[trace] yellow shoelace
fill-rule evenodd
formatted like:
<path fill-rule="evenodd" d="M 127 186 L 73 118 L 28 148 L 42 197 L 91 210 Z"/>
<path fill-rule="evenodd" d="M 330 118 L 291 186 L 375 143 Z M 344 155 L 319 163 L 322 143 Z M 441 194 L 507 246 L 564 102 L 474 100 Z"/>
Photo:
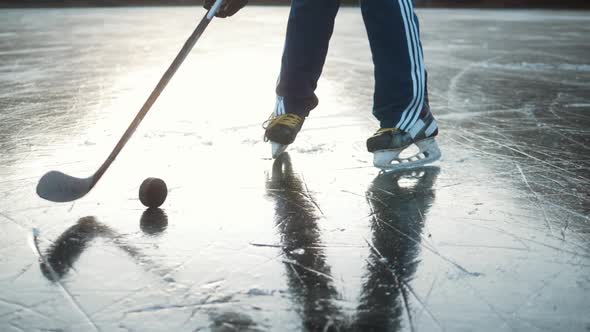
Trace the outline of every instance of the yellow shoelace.
<path fill-rule="evenodd" d="M 280 124 L 280 125 L 284 125 L 293 128 L 297 126 L 302 122 L 302 118 L 297 115 L 287 113 L 289 114 L 284 114 L 276 117 L 272 116 L 267 120 L 263 123 L 263 128 L 266 129 L 273 127 Z"/>

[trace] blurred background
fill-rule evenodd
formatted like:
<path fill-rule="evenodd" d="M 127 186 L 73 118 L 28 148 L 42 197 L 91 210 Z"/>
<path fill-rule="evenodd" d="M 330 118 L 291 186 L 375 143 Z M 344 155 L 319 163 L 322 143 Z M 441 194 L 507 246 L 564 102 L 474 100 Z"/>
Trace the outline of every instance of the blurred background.
<path fill-rule="evenodd" d="M 590 9 L 590 0 L 414 0 L 414 4 L 418 7 L 446 7 L 469 8 L 552 8 L 575 9 Z M 0 0 L 0 8 L 47 7 L 82 7 L 105 6 L 149 6 L 180 5 L 199 5 L 203 2 L 200 0 Z M 285 5 L 289 4 L 290 0 L 249 0 L 252 4 L 275 5 Z M 341 0 L 344 5 L 358 5 L 359 0 Z"/>

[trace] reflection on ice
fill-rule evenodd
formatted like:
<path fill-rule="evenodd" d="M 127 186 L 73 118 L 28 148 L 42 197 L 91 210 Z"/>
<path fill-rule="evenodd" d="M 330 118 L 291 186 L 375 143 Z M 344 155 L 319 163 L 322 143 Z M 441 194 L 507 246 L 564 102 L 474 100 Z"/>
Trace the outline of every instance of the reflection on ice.
<path fill-rule="evenodd" d="M 434 186 L 440 169 L 434 166 L 402 171 L 384 173 L 376 177 L 366 194 L 371 211 L 371 222 L 372 240 L 367 240 L 371 253 L 368 259 L 359 304 L 353 315 L 345 314 L 346 309 L 339 306 L 339 295 L 322 249 L 323 245 L 317 224 L 322 216 L 312 195 L 294 171 L 289 154 L 285 153 L 274 162 L 271 176 L 267 184 L 267 192 L 275 201 L 275 220 L 281 235 L 287 279 L 292 299 L 296 302 L 306 330 L 395 331 L 401 329 L 406 321 L 414 328 L 409 300 L 411 296 L 422 301 L 410 284 L 420 260 L 422 228 L 427 221 L 426 217 L 435 197 Z M 406 185 L 410 181 L 414 181 L 413 186 Z"/>
<path fill-rule="evenodd" d="M 162 209 L 158 208 L 147 208 L 143 213 L 140 220 L 140 227 L 143 232 L 147 235 L 156 236 L 160 234 L 165 231 L 168 225 L 168 218 L 166 214 Z"/>

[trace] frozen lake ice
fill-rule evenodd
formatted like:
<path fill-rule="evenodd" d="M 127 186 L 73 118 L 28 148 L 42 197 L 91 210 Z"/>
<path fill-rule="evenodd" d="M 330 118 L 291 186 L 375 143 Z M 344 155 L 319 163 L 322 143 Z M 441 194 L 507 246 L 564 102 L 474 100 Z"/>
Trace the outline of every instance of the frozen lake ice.
<path fill-rule="evenodd" d="M 80 177 L 89 176 L 102 163 L 204 12 L 198 7 L 155 8 L 0 10 L 0 331 L 356 331 L 587 331 L 590 327 L 590 43 L 590 17 L 587 12 L 464 10 L 418 10 L 428 71 L 431 106 L 441 126 L 439 141 L 444 159 L 435 165 L 407 172 L 379 175 L 363 143 L 378 127 L 370 112 L 372 99 L 372 63 L 359 8 L 341 8 L 319 91 L 320 103 L 286 156 L 274 164 L 269 158 L 270 148 L 262 139 L 261 125 L 272 109 L 288 10 L 282 7 L 247 7 L 232 19 L 214 21 L 111 168 L 90 194 L 72 203 L 51 203 L 36 196 L 35 187 L 40 176 L 53 168 Z M 163 177 L 170 189 L 167 201 L 159 210 L 146 210 L 138 200 L 138 185 L 149 176 Z M 40 260 L 33 242 L 33 228 L 39 229 Z"/>

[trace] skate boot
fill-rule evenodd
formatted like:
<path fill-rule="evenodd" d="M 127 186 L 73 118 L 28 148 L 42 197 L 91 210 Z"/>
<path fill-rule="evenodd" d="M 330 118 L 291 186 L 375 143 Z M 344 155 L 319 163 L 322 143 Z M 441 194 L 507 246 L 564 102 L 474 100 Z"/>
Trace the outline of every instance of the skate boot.
<path fill-rule="evenodd" d="M 285 151 L 289 144 L 293 143 L 304 122 L 304 118 L 297 115 L 289 113 L 278 115 L 274 111 L 268 120 L 264 122 L 263 127 L 265 130 L 264 139 L 271 142 L 272 154 L 272 159 L 276 158 Z"/>
<path fill-rule="evenodd" d="M 367 149 L 374 154 L 374 166 L 383 170 L 391 170 L 406 169 L 431 163 L 439 159 L 441 154 L 434 137 L 438 134 L 438 126 L 427 105 L 425 105 L 416 123 L 405 132 L 397 128 L 381 128 L 371 137 L 367 141 Z M 413 144 L 416 145 L 420 151 L 412 156 L 401 158 L 400 154 Z"/>

